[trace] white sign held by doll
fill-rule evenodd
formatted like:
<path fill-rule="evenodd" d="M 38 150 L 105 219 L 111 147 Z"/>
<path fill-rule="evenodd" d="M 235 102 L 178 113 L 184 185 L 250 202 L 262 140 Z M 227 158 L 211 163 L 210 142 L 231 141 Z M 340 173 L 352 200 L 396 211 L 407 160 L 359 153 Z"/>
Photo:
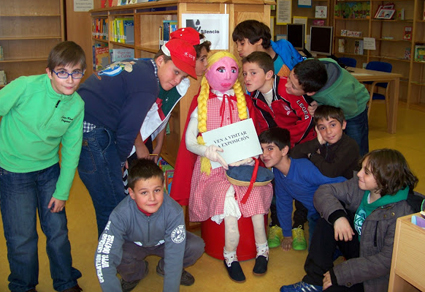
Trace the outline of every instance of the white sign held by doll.
<path fill-rule="evenodd" d="M 214 145 L 223 149 L 223 152 L 220 152 L 220 156 L 225 160 L 227 164 L 239 161 L 244 159 L 262 154 L 262 150 L 258 138 L 252 119 L 247 119 L 242 121 L 241 121 L 206 132 L 202 134 L 205 142 L 206 146 Z M 220 163 L 211 161 L 211 165 L 213 169 L 221 167 Z"/>

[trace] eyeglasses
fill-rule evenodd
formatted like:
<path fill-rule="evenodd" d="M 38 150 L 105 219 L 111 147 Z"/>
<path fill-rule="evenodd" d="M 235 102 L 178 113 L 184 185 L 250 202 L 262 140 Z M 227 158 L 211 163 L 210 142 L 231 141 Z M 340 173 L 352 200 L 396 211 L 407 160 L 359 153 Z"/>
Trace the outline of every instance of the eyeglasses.
<path fill-rule="evenodd" d="M 52 72 L 56 74 L 58 78 L 63 79 L 68 79 L 69 75 L 70 76 L 74 79 L 81 79 L 84 75 L 84 73 L 80 71 L 75 71 L 71 73 L 67 73 L 69 72 L 63 70 L 58 72 L 54 71 Z"/>

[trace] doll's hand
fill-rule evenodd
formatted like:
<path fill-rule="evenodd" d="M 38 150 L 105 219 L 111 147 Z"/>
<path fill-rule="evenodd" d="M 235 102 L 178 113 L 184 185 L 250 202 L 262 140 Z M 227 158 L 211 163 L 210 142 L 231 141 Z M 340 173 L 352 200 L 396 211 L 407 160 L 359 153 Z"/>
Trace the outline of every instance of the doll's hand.
<path fill-rule="evenodd" d="M 247 158 L 233 163 L 229 164 L 229 166 L 235 166 L 248 165 L 252 165 L 250 166 L 254 165 L 255 162 L 253 158 L 249 157 L 251 158 Z"/>
<path fill-rule="evenodd" d="M 334 223 L 334 236 L 336 241 L 346 241 L 344 242 L 350 241 L 353 239 L 353 235 L 355 234 L 348 221 L 346 217 L 339 217 Z"/>
<path fill-rule="evenodd" d="M 223 167 L 223 168 L 227 170 L 228 168 L 228 166 L 224 159 L 222 158 L 218 152 L 223 152 L 223 149 L 220 148 L 214 145 L 209 145 L 211 146 L 208 146 L 205 152 L 205 157 L 212 161 L 220 163 Z"/>

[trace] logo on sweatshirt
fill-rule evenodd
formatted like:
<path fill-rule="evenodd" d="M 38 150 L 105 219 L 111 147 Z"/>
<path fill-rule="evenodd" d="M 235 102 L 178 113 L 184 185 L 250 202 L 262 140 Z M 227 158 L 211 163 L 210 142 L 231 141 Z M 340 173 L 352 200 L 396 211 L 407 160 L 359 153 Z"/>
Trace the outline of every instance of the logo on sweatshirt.
<path fill-rule="evenodd" d="M 184 227 L 184 225 L 180 225 L 174 229 L 171 234 L 171 238 L 174 243 L 180 243 L 184 241 L 186 236 L 186 231 Z"/>
<path fill-rule="evenodd" d="M 73 120 L 73 118 L 64 116 L 62 116 L 61 119 L 62 122 L 67 123 L 71 123 Z"/>

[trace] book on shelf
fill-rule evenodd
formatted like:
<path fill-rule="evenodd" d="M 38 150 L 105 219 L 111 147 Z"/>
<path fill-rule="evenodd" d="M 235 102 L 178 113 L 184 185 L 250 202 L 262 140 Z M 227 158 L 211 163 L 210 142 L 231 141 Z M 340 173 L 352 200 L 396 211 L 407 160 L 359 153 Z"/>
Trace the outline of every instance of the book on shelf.
<path fill-rule="evenodd" d="M 161 39 L 159 43 L 160 45 L 160 47 L 168 41 L 170 40 L 170 34 L 178 29 L 177 26 L 177 21 L 175 20 L 163 20 L 163 24 L 161 30 Z"/>
<path fill-rule="evenodd" d="M 344 53 L 345 51 L 345 43 L 346 43 L 345 39 L 338 39 L 338 52 L 340 53 Z"/>
<path fill-rule="evenodd" d="M 106 67 L 109 63 L 109 49 L 108 44 L 104 43 L 96 43 L 93 47 L 93 69 L 94 71 L 98 71 L 106 68 Z"/>
<path fill-rule="evenodd" d="M 315 17 L 318 18 L 327 18 L 327 6 L 315 6 Z"/>
<path fill-rule="evenodd" d="M 405 20 L 405 9 L 403 8 L 399 9 L 396 9 L 396 19 L 399 20 Z"/>
<path fill-rule="evenodd" d="M 425 45 L 423 44 L 416 44 L 414 50 L 415 50 L 414 55 L 415 61 L 421 62 L 425 62 Z"/>
<path fill-rule="evenodd" d="M 355 40 L 354 49 L 354 54 L 361 55 L 363 55 L 363 40 Z"/>
<path fill-rule="evenodd" d="M 123 23 L 124 27 L 124 42 L 128 44 L 134 44 L 134 19 L 124 19 Z"/>
<path fill-rule="evenodd" d="M 3 47 L 1 45 L 0 47 L 0 61 L 3 61 L 4 59 Z"/>
<path fill-rule="evenodd" d="M 406 40 L 411 40 L 412 38 L 412 26 L 405 26 L 404 29 L 403 39 Z"/>
<path fill-rule="evenodd" d="M 343 18 L 362 19 L 366 19 L 370 18 L 370 3 L 369 1 L 365 2 L 349 2 L 337 1 L 337 2 L 334 8 L 334 14 L 335 18 Z"/>
<path fill-rule="evenodd" d="M 319 26 L 324 26 L 325 24 L 325 20 L 322 20 L 316 19 L 312 21 L 312 25 Z"/>
<path fill-rule="evenodd" d="M 0 70 L 0 85 L 3 86 L 7 84 L 6 74 L 4 70 Z"/>
<path fill-rule="evenodd" d="M 404 58 L 402 59 L 410 60 L 411 58 L 411 48 L 409 47 L 408 46 L 405 50 L 404 54 Z"/>
<path fill-rule="evenodd" d="M 134 44 L 134 19 L 132 18 L 115 18 L 112 24 L 113 30 L 113 41 L 116 42 L 123 43 Z"/>
<path fill-rule="evenodd" d="M 134 49 L 112 49 L 111 52 L 111 62 L 115 62 L 134 58 Z"/>

